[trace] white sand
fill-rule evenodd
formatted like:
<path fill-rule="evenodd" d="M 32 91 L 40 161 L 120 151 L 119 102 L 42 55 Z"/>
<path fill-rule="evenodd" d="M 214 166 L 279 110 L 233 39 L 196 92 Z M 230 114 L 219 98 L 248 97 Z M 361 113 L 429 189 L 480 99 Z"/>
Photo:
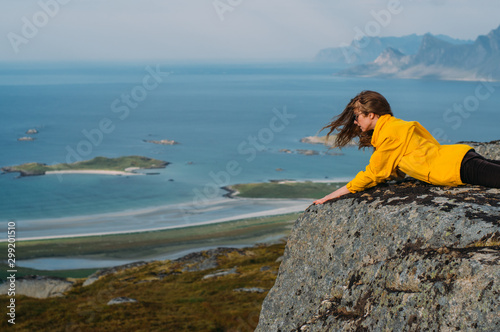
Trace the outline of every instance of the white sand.
<path fill-rule="evenodd" d="M 65 170 L 61 171 L 48 171 L 45 173 L 46 175 L 63 174 L 89 174 L 108 175 L 120 175 L 118 176 L 125 175 L 143 175 L 145 174 L 122 171 L 100 170 Z"/>

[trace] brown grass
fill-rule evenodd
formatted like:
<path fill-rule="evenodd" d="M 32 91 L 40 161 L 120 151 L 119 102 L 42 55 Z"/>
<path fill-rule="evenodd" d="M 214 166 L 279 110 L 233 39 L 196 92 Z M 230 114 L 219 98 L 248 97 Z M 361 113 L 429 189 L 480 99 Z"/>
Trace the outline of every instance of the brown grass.
<path fill-rule="evenodd" d="M 81 287 L 83 280 L 78 281 L 75 287 L 62 298 L 36 299 L 20 296 L 16 296 L 16 323 L 15 327 L 17 331 L 253 331 L 257 325 L 261 305 L 267 293 L 247 293 L 235 292 L 234 288 L 255 287 L 269 289 L 273 286 L 279 266 L 276 260 L 284 252 L 284 243 L 275 245 L 247 248 L 242 251 L 218 256 L 219 266 L 214 269 L 197 272 L 182 272 L 180 263 L 168 261 L 159 261 L 106 276 L 89 286 Z M 220 269 L 230 269 L 236 266 L 238 274 L 203 280 L 203 276 Z M 122 296 L 136 299 L 139 303 L 134 303 L 108 306 L 107 301 Z M 0 299 L 0 307 L 5 308 L 10 298 L 3 295 Z M 0 327 L 4 329 L 11 327 L 3 318 Z M 260 269 L 267 265 L 270 269 Z"/>

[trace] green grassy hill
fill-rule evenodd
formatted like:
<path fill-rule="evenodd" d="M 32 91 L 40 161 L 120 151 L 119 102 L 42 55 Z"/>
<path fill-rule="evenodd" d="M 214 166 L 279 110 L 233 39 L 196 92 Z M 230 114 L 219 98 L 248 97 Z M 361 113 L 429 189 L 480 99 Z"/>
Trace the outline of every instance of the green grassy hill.
<path fill-rule="evenodd" d="M 23 175 L 42 175 L 49 171 L 80 170 L 99 170 L 124 171 L 128 168 L 134 167 L 141 168 L 165 168 L 168 162 L 141 156 L 125 156 L 123 157 L 115 158 L 97 157 L 90 160 L 72 163 L 70 164 L 64 163 L 53 165 L 49 165 L 38 163 L 28 163 L 16 166 L 3 167 L 1 171 L 8 172 L 19 172 Z"/>

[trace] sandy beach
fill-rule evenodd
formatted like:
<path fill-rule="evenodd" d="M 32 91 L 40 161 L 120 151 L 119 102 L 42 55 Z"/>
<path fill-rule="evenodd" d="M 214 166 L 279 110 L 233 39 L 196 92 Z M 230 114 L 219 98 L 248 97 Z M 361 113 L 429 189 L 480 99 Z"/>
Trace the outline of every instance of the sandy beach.
<path fill-rule="evenodd" d="M 239 248 L 250 247 L 258 243 L 270 244 L 283 241 L 289 233 L 295 220 L 299 217 L 300 213 L 292 213 L 283 215 L 260 217 L 202 225 L 190 227 L 115 235 L 68 238 L 60 239 L 23 241 L 24 257 L 17 263 L 21 267 L 48 270 L 58 270 L 96 268 L 119 265 L 142 260 L 156 260 L 175 259 L 190 253 L 223 247 Z"/>
<path fill-rule="evenodd" d="M 192 252 L 222 247 L 249 247 L 257 243 L 272 243 L 284 239 L 297 216 L 293 213 L 300 213 L 312 203 L 308 199 L 249 199 L 243 198 L 225 199 L 214 201 L 204 207 L 202 211 L 189 210 L 189 205 L 166 206 L 141 210 L 80 217 L 17 222 L 18 241 L 24 241 L 25 250 L 28 246 L 37 254 L 19 260 L 18 265 L 22 267 L 45 270 L 57 270 L 91 268 L 100 268 L 119 265 L 141 260 L 154 260 L 175 259 Z M 77 248 L 97 248 L 106 244 L 99 254 L 77 253 Z M 50 255 L 46 255 L 47 248 L 55 245 Z M 231 214 L 225 217 L 220 216 L 224 214 Z"/>
<path fill-rule="evenodd" d="M 131 170 L 123 171 L 100 170 L 65 170 L 63 171 L 49 171 L 45 172 L 45 175 L 53 175 L 74 174 L 81 174 L 102 175 L 112 175 L 119 176 L 140 175 L 144 175 L 144 174 L 132 172 Z"/>
<path fill-rule="evenodd" d="M 303 211 L 313 202 L 308 199 L 276 199 L 222 198 L 200 205 L 190 204 L 182 204 L 168 205 L 144 209 L 123 211 L 111 213 L 52 219 L 17 220 L 18 230 L 18 240 L 52 239 L 134 233 L 172 229 L 211 224 L 243 219 L 277 215 Z M 4 237 L 0 242 L 6 242 Z"/>

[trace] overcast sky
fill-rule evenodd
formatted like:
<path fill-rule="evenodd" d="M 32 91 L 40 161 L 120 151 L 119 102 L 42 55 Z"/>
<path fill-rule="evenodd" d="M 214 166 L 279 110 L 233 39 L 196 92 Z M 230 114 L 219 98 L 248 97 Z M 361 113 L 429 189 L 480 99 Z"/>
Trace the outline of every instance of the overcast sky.
<path fill-rule="evenodd" d="M 488 33 L 500 25 L 500 1 L 496 0 L 350 0 L 126 0 L 0 0 L 0 61 L 79 60 L 217 60 L 235 59 L 256 60 L 282 59 L 309 60 L 322 48 L 337 47 L 349 43 L 361 33 L 379 36 L 400 36 L 415 33 L 445 34 L 455 38 L 472 39 Z"/>

